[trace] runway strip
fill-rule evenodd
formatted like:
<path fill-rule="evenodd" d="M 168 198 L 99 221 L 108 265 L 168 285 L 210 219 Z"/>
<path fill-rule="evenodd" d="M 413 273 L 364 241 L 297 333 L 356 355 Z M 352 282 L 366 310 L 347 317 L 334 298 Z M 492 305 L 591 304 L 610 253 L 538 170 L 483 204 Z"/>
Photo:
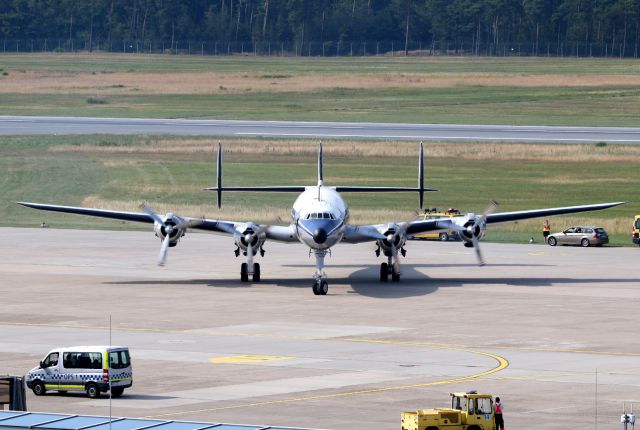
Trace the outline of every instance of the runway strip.
<path fill-rule="evenodd" d="M 153 119 L 131 118 L 59 117 L 20 116 L 0 116 L 0 135 L 69 134 L 149 134 L 218 136 L 289 137 L 316 139 L 324 138 L 343 139 L 418 140 L 520 141 L 570 143 L 586 143 L 603 142 L 619 144 L 640 144 L 640 128 L 624 127 L 521 126 L 493 125 L 373 123 L 319 122 L 226 120 Z"/>

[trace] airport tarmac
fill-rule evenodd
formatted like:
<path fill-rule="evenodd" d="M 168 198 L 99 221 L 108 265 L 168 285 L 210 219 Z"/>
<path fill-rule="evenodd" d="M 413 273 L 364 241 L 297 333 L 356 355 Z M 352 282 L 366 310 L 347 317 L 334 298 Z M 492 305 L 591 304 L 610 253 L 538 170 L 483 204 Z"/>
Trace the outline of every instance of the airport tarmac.
<path fill-rule="evenodd" d="M 312 261 L 303 245 L 266 243 L 266 256 L 260 259 L 263 281 L 258 284 L 241 283 L 232 238 L 191 232 L 170 252 L 166 268 L 155 266 L 160 244 L 151 232 L 0 228 L 0 373 L 24 374 L 55 346 L 110 343 L 129 346 L 134 362 L 134 386 L 111 404 L 112 415 L 121 416 L 340 429 L 399 429 L 400 411 L 448 405 L 448 392 L 477 389 L 502 397 L 507 428 L 534 429 L 617 428 L 623 401 L 635 401 L 640 411 L 640 277 L 637 266 L 640 249 L 613 247 L 591 248 L 482 243 L 487 266 L 477 267 L 474 252 L 458 243 L 409 242 L 400 283 L 379 283 L 374 244 L 338 245 L 327 259 L 329 295 L 315 297 L 311 290 Z M 109 414 L 109 401 L 70 394 L 38 397 L 28 392 L 29 410 L 99 415 Z"/>

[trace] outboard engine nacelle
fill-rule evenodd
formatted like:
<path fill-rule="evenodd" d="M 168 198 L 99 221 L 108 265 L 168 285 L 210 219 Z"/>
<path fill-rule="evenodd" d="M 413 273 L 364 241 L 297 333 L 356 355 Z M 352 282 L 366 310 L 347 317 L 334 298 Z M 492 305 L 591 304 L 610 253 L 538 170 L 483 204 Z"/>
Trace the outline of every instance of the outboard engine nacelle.
<path fill-rule="evenodd" d="M 163 218 L 164 224 L 159 224 L 158 222 L 154 222 L 154 229 L 156 236 L 163 240 L 169 235 L 169 247 L 175 247 L 180 239 L 186 232 L 186 228 L 178 226 L 184 224 L 184 220 L 171 213 L 169 213 Z"/>
<path fill-rule="evenodd" d="M 486 223 L 479 217 L 474 214 L 468 214 L 467 216 L 459 220 L 458 222 L 454 221 L 455 222 L 462 227 L 459 231 L 460 236 L 464 243 L 466 247 L 473 247 L 473 243 L 474 239 L 480 240 L 484 237 L 486 228 Z"/>

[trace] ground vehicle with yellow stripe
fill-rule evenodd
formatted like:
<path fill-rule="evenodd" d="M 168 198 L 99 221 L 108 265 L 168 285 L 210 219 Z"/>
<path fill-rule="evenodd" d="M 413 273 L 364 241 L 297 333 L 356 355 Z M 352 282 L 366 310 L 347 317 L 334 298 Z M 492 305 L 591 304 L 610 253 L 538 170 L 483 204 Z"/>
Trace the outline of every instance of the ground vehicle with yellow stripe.
<path fill-rule="evenodd" d="M 437 208 L 426 209 L 423 214 L 418 215 L 414 220 L 420 221 L 427 220 L 444 219 L 448 220 L 455 217 L 464 215 L 460 211 L 454 208 L 450 208 L 443 212 L 439 212 Z M 457 231 L 453 230 L 445 230 L 447 231 L 421 233 L 413 236 L 413 239 L 431 239 L 443 241 L 456 240 L 460 240 L 460 237 Z"/>
<path fill-rule="evenodd" d="M 130 356 L 128 348 L 120 346 L 116 347 L 100 346 L 77 346 L 65 348 L 57 348 L 49 352 L 37 367 L 30 370 L 26 376 L 26 385 L 37 395 L 43 395 L 50 390 L 56 390 L 61 393 L 69 391 L 85 391 L 89 397 L 96 398 L 110 390 L 113 397 L 120 397 L 123 393 L 124 389 L 132 386 L 132 370 Z"/>
<path fill-rule="evenodd" d="M 409 412 L 401 412 L 401 418 L 402 430 L 495 430 L 494 407 L 493 397 L 489 394 L 479 394 L 473 390 L 465 393 L 450 393 L 451 399 L 451 407 L 420 410 Z"/>

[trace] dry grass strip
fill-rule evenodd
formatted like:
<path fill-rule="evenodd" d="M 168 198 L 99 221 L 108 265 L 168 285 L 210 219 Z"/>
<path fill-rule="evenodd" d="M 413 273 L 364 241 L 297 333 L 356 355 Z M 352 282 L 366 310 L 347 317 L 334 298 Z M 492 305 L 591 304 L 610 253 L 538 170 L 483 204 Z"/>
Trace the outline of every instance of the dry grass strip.
<path fill-rule="evenodd" d="M 517 160 L 571 162 L 627 162 L 632 158 L 640 159 L 640 147 L 636 145 L 612 145 L 598 146 L 591 144 L 541 144 L 469 142 L 462 143 L 448 142 L 427 142 L 424 147 L 427 159 L 451 158 L 473 160 L 495 160 L 500 161 Z M 217 140 L 178 138 L 149 138 L 142 142 L 130 145 L 105 144 L 60 145 L 51 147 L 49 151 L 94 154 L 173 154 L 186 156 L 204 154 L 212 158 L 217 146 Z M 418 142 L 384 141 L 328 141 L 324 143 L 325 155 L 332 157 L 344 157 L 355 158 L 370 157 L 415 158 L 418 153 Z M 313 156 L 317 151 L 317 143 L 309 140 L 278 140 L 234 139 L 223 143 L 224 154 L 231 154 L 261 156 L 269 155 L 310 157 L 307 161 L 314 162 Z M 130 160 L 108 160 L 104 163 L 130 163 Z M 571 178 L 566 178 L 567 183 L 571 183 Z"/>
<path fill-rule="evenodd" d="M 395 74 L 388 73 L 316 75 L 264 75 L 252 73 L 182 72 L 152 73 L 148 72 L 126 73 L 48 72 L 47 71 L 11 71 L 8 76 L 0 77 L 0 93 L 29 94 L 76 94 L 99 95 L 148 94 L 220 94 L 253 92 L 310 92 L 338 88 L 354 89 L 409 88 L 445 88 L 459 86 L 538 87 L 575 87 L 640 86 L 640 75 L 536 75 L 479 73 Z"/>

